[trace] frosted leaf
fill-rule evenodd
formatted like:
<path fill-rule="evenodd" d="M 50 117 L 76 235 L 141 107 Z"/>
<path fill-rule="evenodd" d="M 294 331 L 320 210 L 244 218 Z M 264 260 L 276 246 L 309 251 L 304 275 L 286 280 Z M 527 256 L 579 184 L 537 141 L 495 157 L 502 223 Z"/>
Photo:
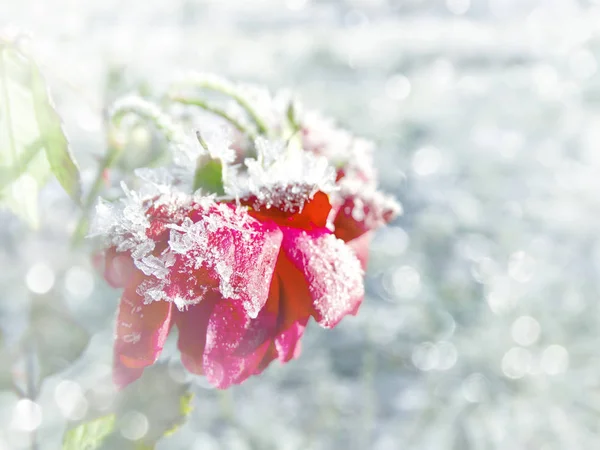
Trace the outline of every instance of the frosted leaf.
<path fill-rule="evenodd" d="M 272 133 L 276 133 L 288 139 L 289 125 L 286 117 L 287 109 L 293 101 L 291 93 L 283 91 L 272 93 L 263 86 L 246 83 L 235 83 L 218 75 L 207 73 L 188 73 L 181 77 L 175 84 L 175 90 L 184 89 L 191 87 L 212 89 L 229 96 L 236 101 L 227 101 L 225 111 L 239 122 L 254 130 L 257 126 L 257 120 Z M 248 117 L 249 107 L 256 117 Z M 297 105 L 295 110 L 300 110 Z"/>
<path fill-rule="evenodd" d="M 323 326 L 329 328 L 334 327 L 346 314 L 355 314 L 364 296 L 363 273 L 360 262 L 350 248 L 344 242 L 333 235 L 323 231 L 309 232 L 289 228 L 285 230 L 282 246 L 286 254 L 299 270 L 304 272 L 313 301 L 313 306 L 317 314 L 316 320 Z"/>
<path fill-rule="evenodd" d="M 256 141 L 257 158 L 247 158 L 244 163 L 248 171 L 244 174 L 237 173 L 228 178 L 225 187 L 226 193 L 237 198 L 254 198 L 256 203 L 255 207 L 265 206 L 267 208 L 274 207 L 285 211 L 296 212 L 302 209 L 305 202 L 313 197 L 319 191 L 329 193 L 335 190 L 335 172 L 328 162 L 326 158 L 310 154 L 299 149 L 289 148 L 281 141 L 270 141 L 259 137 Z"/>
<path fill-rule="evenodd" d="M 218 75 L 212 73 L 196 72 L 190 72 L 182 75 L 176 82 L 177 85 L 196 85 L 200 87 L 212 87 L 221 91 L 228 92 L 234 89 L 235 85 L 227 79 Z"/>

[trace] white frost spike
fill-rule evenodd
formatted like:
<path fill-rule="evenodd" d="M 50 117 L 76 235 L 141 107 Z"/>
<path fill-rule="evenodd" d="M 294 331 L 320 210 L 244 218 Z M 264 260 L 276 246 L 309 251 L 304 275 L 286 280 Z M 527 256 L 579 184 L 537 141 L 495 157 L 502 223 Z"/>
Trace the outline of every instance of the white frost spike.
<path fill-rule="evenodd" d="M 109 204 L 101 199 L 96 209 L 96 216 L 91 228 L 90 236 L 103 236 L 107 244 L 115 247 L 117 251 L 131 251 L 133 259 L 141 259 L 154 250 L 154 242 L 146 237 L 146 231 L 150 223 L 146 217 L 142 198 L 134 191 L 129 190 L 125 183 L 121 183 L 125 196 L 118 204 Z"/>
<path fill-rule="evenodd" d="M 196 166 L 198 158 L 206 153 L 198 141 L 195 132 L 190 132 L 188 133 L 183 133 L 178 139 L 170 141 L 170 148 L 172 155 L 174 164 L 180 167 L 185 168 L 192 174 Z"/>
<path fill-rule="evenodd" d="M 207 146 L 208 152 L 212 159 L 217 159 L 221 161 L 225 164 L 230 164 L 235 160 L 236 154 L 234 150 L 231 147 L 233 141 L 230 129 L 224 126 L 214 126 L 205 131 L 201 131 L 201 135 Z"/>
<path fill-rule="evenodd" d="M 270 141 L 263 138 L 258 138 L 255 144 L 257 152 L 257 159 L 247 158 L 244 163 L 247 169 L 247 176 L 228 177 L 225 187 L 226 193 L 237 198 L 244 198 L 255 196 L 260 204 L 269 207 L 273 206 L 288 211 L 301 209 L 306 201 L 312 198 L 316 192 L 321 191 L 328 193 L 335 191 L 335 171 L 329 164 L 326 158 L 307 153 L 298 148 L 289 148 L 281 141 Z"/>

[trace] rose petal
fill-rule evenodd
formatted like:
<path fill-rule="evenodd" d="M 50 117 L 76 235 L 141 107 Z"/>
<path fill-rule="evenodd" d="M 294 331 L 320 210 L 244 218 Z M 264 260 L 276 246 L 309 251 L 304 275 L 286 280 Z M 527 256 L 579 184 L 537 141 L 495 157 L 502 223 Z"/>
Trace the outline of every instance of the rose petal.
<path fill-rule="evenodd" d="M 183 311 L 174 310 L 174 320 L 179 330 L 178 347 L 181 353 L 181 359 L 183 364 L 187 370 L 195 374 L 200 375 L 204 375 L 203 364 L 204 352 L 208 323 L 214 307 L 217 301 L 221 299 L 218 294 L 213 294 L 202 301 L 198 304 L 190 306 Z"/>
<path fill-rule="evenodd" d="M 350 241 L 359 237 L 368 232 L 376 229 L 388 223 L 396 217 L 401 211 L 401 207 L 393 198 L 386 195 L 367 186 L 362 186 L 359 182 L 358 186 L 353 187 L 352 190 L 357 189 L 354 193 L 344 192 L 340 203 L 336 203 L 336 207 L 333 213 L 335 216 L 334 223 L 335 235 L 346 242 Z"/>
<path fill-rule="evenodd" d="M 209 382 L 219 388 L 224 388 L 244 380 L 244 372 L 248 372 L 249 367 L 254 361 L 253 354 L 246 356 L 237 356 L 236 351 L 249 327 L 251 320 L 241 302 L 223 299 L 216 303 L 208 323 L 203 361 L 204 372 Z M 260 362 L 259 358 L 256 365 Z"/>
<path fill-rule="evenodd" d="M 308 318 L 294 323 L 291 326 L 284 330 L 275 338 L 274 342 L 280 362 L 284 363 L 299 356 L 300 350 L 300 340 L 305 330 Z"/>
<path fill-rule="evenodd" d="M 281 226 L 288 227 L 292 227 L 309 230 L 311 229 L 325 227 L 330 212 L 332 208 L 328 195 L 323 192 L 317 191 L 312 198 L 305 201 L 301 209 L 284 210 L 276 207 L 259 207 L 255 196 L 243 201 L 243 203 L 255 207 L 249 213 L 254 217 L 264 222 L 272 221 Z"/>
<path fill-rule="evenodd" d="M 270 364 L 273 361 L 278 357 L 278 353 L 273 342 L 271 342 L 268 347 L 263 357 L 259 363 L 254 370 L 253 375 L 257 375 L 263 372 Z"/>
<path fill-rule="evenodd" d="M 325 229 L 306 231 L 289 228 L 282 228 L 284 235 L 282 246 L 283 251 L 296 268 L 303 273 L 312 299 L 315 319 L 324 327 L 333 328 L 345 315 L 355 313 L 364 296 L 363 273 L 360 262 L 354 253 L 342 240 L 338 239 Z"/>
<path fill-rule="evenodd" d="M 235 352 L 236 356 L 247 356 L 254 352 L 267 341 L 270 342 L 276 333 L 279 322 L 280 298 L 280 286 L 279 277 L 274 276 L 270 287 L 268 300 L 256 318 L 250 321 L 248 327 Z"/>
<path fill-rule="evenodd" d="M 177 300 L 178 306 L 191 305 L 202 301 L 208 293 L 207 288 L 218 291 L 223 298 L 241 301 L 251 317 L 256 317 L 267 300 L 273 273 L 283 234 L 274 223 L 263 224 L 232 205 L 222 204 L 208 208 L 199 207 L 192 212 L 189 219 L 172 232 L 169 246 L 175 253 L 174 261 L 164 288 L 166 295 Z"/>
<path fill-rule="evenodd" d="M 279 317 L 278 333 L 275 337 L 274 343 L 278 358 L 282 362 L 286 362 L 296 356 L 296 350 L 309 318 L 316 313 L 313 307 L 311 295 L 307 284 L 305 275 L 292 263 L 283 251 L 280 256 L 276 270 L 277 276 L 280 282 L 281 301 Z"/>
<path fill-rule="evenodd" d="M 219 388 L 225 388 L 233 384 L 238 384 L 254 373 L 269 348 L 277 323 L 278 296 L 268 303 L 256 319 L 251 319 L 240 301 L 220 298 L 215 294 L 196 305 L 190 306 L 186 311 L 175 311 L 176 322 L 179 330 L 179 347 L 184 365 L 190 372 L 206 376 L 209 382 Z"/>
<path fill-rule="evenodd" d="M 121 388 L 138 378 L 142 374 L 143 368 L 154 363 L 162 350 L 170 328 L 172 304 L 165 302 L 155 302 L 145 305 L 143 298 L 137 294 L 135 290 L 137 283 L 132 283 L 127 287 L 121 299 L 117 317 L 114 350 L 114 367 L 113 376 L 115 383 Z"/>

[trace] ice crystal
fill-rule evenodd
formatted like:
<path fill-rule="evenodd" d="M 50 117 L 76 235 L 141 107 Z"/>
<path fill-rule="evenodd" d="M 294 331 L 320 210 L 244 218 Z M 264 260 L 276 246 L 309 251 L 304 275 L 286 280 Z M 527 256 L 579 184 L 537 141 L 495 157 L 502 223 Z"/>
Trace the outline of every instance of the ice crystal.
<path fill-rule="evenodd" d="M 240 198 L 251 198 L 255 199 L 256 206 L 276 207 L 285 211 L 296 211 L 301 210 L 305 202 L 313 197 L 316 192 L 321 191 L 329 194 L 335 190 L 335 173 L 326 158 L 310 154 L 299 149 L 287 146 L 283 141 L 269 141 L 263 138 L 258 138 L 255 143 L 257 158 L 247 158 L 244 162 L 247 172 L 236 177 L 230 177 L 225 187 L 228 194 Z"/>
<path fill-rule="evenodd" d="M 106 244 L 115 247 L 118 252 L 130 251 L 134 260 L 140 259 L 149 254 L 154 248 L 154 243 L 145 235 L 150 223 L 145 213 L 144 198 L 137 192 L 129 189 L 123 181 L 121 185 L 125 195 L 117 204 L 111 204 L 101 198 L 96 208 L 96 214 L 90 232 L 90 237 L 101 236 L 105 238 Z"/>
<path fill-rule="evenodd" d="M 223 126 L 214 126 L 209 128 L 205 132 L 199 131 L 198 132 L 206 147 L 206 149 L 212 159 L 216 159 L 221 161 L 225 164 L 230 164 L 235 160 L 236 154 L 232 147 L 233 140 L 230 128 Z"/>

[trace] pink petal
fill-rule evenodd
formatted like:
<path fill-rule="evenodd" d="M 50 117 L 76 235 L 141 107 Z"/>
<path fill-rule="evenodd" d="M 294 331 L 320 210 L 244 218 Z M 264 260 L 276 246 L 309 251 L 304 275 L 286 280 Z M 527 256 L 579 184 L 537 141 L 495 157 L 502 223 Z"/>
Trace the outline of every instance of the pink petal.
<path fill-rule="evenodd" d="M 341 203 L 337 203 L 333 213 L 335 217 L 334 222 L 335 235 L 346 242 L 350 241 L 359 237 L 368 232 L 376 229 L 388 223 L 401 212 L 401 207 L 393 198 L 388 196 L 365 185 L 364 188 L 352 194 L 346 193 Z"/>
<path fill-rule="evenodd" d="M 155 302 L 145 305 L 143 299 L 134 291 L 137 284 L 133 283 L 124 292 L 120 302 L 117 318 L 114 348 L 114 367 L 113 376 L 115 383 L 121 388 L 125 386 L 141 376 L 144 367 L 151 365 L 156 361 L 165 343 L 170 328 L 172 304 L 165 302 Z"/>
<path fill-rule="evenodd" d="M 251 365 L 258 365 L 260 358 L 255 361 L 254 355 L 237 356 L 236 351 L 250 326 L 251 320 L 240 302 L 223 299 L 216 304 L 208 323 L 203 362 L 204 373 L 210 383 L 220 388 L 225 388 L 233 384 L 239 383 L 247 377 Z"/>
<path fill-rule="evenodd" d="M 275 338 L 274 342 L 280 362 L 284 363 L 299 356 L 300 350 L 300 340 L 306 327 L 307 319 L 293 323 L 289 328 L 288 328 L 280 332 L 279 335 Z"/>
<path fill-rule="evenodd" d="M 283 253 L 279 259 L 276 271 L 281 287 L 281 302 L 280 306 L 278 332 L 274 339 L 274 343 L 278 359 L 283 363 L 299 355 L 299 342 L 310 316 L 315 314 L 313 307 L 311 295 L 307 285 L 305 276 Z"/>
<path fill-rule="evenodd" d="M 176 319 L 179 330 L 179 348 L 182 354 L 182 361 L 185 367 L 193 373 L 205 375 L 210 383 L 220 388 L 225 388 L 231 385 L 240 383 L 253 374 L 269 348 L 277 326 L 278 288 L 277 285 L 273 290 L 277 295 L 273 295 L 255 319 L 250 318 L 241 301 L 220 298 L 216 294 L 189 308 L 185 311 L 176 311 Z"/>
<path fill-rule="evenodd" d="M 234 205 L 221 204 L 208 208 L 198 207 L 190 215 L 193 224 L 188 224 L 189 229 L 183 231 L 180 238 L 175 233 L 177 253 L 174 264 L 170 271 L 165 290 L 168 297 L 181 299 L 182 303 L 190 305 L 202 301 L 208 288 L 218 291 L 222 297 L 241 301 L 250 316 L 256 317 L 267 300 L 272 277 L 282 238 L 282 233 L 274 223 L 264 224 L 248 215 L 244 210 L 238 210 Z"/>
<path fill-rule="evenodd" d="M 306 231 L 282 227 L 284 235 L 282 246 L 284 253 L 298 270 L 303 273 L 312 299 L 315 319 L 323 326 L 327 328 L 333 328 L 346 314 L 355 314 L 364 296 L 363 273 L 360 262 L 352 250 L 341 240 L 337 238 L 325 229 Z"/>
<path fill-rule="evenodd" d="M 253 353 L 266 342 L 271 342 L 277 331 L 280 320 L 280 300 L 281 292 L 279 279 L 277 276 L 273 276 L 269 292 L 269 296 L 267 301 L 256 318 L 250 321 L 245 333 L 238 346 L 235 352 L 236 356 L 247 356 Z"/>
<path fill-rule="evenodd" d="M 218 294 L 214 293 L 207 297 L 197 304 L 190 306 L 184 311 L 174 310 L 174 319 L 179 331 L 178 346 L 181 353 L 182 362 L 188 371 L 198 375 L 204 375 L 203 364 L 204 350 L 206 342 L 206 335 L 209 320 L 216 302 L 221 299 Z"/>

